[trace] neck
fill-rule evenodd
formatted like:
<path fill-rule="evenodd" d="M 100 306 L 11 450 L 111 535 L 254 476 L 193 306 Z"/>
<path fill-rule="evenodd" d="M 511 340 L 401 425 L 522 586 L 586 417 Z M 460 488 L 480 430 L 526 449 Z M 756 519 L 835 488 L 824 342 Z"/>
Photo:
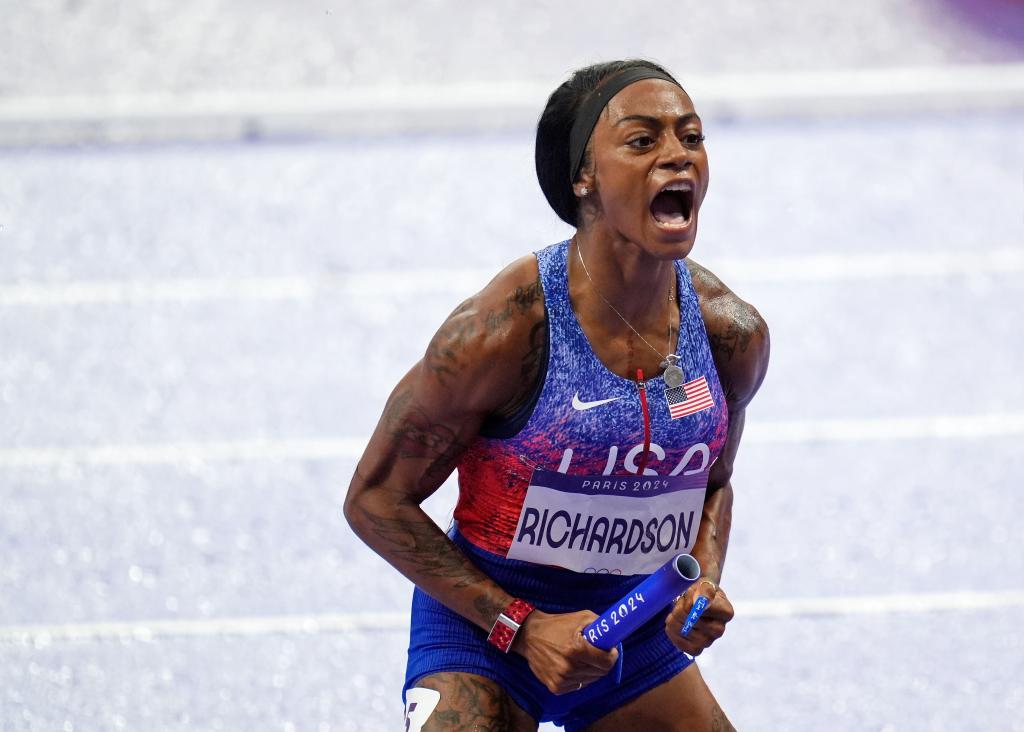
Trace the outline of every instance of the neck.
<path fill-rule="evenodd" d="M 674 261 L 657 259 L 644 252 L 641 247 L 627 240 L 595 236 L 593 232 L 578 231 L 572 242 L 576 251 L 575 262 L 570 261 L 570 272 L 578 268 L 579 281 L 584 280 L 593 290 L 598 302 L 603 297 L 634 327 L 664 324 L 676 308 L 676 270 Z M 610 319 L 619 320 L 614 312 L 609 312 Z"/>

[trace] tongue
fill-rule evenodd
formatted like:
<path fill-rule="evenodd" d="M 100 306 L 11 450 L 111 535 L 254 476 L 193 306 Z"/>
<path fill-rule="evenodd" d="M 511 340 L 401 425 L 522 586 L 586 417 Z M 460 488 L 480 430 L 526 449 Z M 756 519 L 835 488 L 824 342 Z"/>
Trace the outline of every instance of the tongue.
<path fill-rule="evenodd" d="M 658 193 L 650 206 L 653 217 L 660 223 L 681 225 L 685 223 L 686 219 L 684 215 L 682 202 L 678 196 L 668 192 Z"/>

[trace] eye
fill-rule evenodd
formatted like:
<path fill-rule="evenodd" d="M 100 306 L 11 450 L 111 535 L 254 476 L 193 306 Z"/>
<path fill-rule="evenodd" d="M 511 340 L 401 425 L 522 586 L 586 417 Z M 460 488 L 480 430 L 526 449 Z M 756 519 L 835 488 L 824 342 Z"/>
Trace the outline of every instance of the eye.
<path fill-rule="evenodd" d="M 653 145 L 655 141 L 654 138 L 646 134 L 640 134 L 628 140 L 627 144 L 632 147 L 638 149 L 644 149 Z"/>
<path fill-rule="evenodd" d="M 682 142 L 686 145 L 695 147 L 704 142 L 705 136 L 699 132 L 688 132 L 683 135 Z"/>

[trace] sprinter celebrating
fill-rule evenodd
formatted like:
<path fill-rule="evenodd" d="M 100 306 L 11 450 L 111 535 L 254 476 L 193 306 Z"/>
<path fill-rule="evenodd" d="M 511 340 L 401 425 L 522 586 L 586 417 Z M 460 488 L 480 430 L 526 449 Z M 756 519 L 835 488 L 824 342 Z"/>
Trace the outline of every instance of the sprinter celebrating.
<path fill-rule="evenodd" d="M 344 510 L 356 534 L 415 584 L 405 689 L 406 725 L 409 730 L 536 730 L 539 722 L 553 720 L 570 732 L 633 729 L 680 731 L 732 729 L 692 660 L 722 635 L 734 609 L 719 585 L 730 531 L 733 490 L 730 480 L 743 428 L 745 409 L 764 379 L 770 349 L 767 329 L 759 314 L 707 270 L 689 259 L 710 174 L 701 122 L 688 95 L 665 69 L 645 61 L 615 61 L 579 69 L 551 95 L 537 127 L 536 166 L 541 188 L 555 212 L 577 230 L 571 239 L 518 259 L 452 313 L 433 337 L 424 356 L 397 385 L 352 479 Z M 580 632 L 599 613 L 679 552 L 689 552 L 699 561 L 703 576 L 672 607 L 634 632 L 619 650 L 598 650 Z M 451 529 L 443 533 L 419 506 L 457 468 L 460 491 Z M 705 613 L 684 637 L 680 628 L 699 595 L 710 601 Z"/>

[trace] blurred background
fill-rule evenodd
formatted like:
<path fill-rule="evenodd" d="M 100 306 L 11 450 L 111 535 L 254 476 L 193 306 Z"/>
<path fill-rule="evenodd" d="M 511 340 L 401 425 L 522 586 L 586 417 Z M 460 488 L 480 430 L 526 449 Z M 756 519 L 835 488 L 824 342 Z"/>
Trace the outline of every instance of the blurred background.
<path fill-rule="evenodd" d="M 713 178 L 693 256 L 761 310 L 773 331 L 772 367 L 749 413 L 735 478 L 735 518 L 725 579 L 738 616 L 699 665 L 734 724 L 744 730 L 1024 730 L 1024 448 L 1024 135 L 1024 4 L 1007 0 L 867 0 L 857 3 L 683 1 L 664 6 L 606 2 L 376 2 L 0 0 L 0 730 L 399 730 L 410 585 L 352 536 L 340 513 L 347 482 L 393 384 L 420 355 L 443 317 L 506 262 L 570 234 L 547 207 L 534 179 L 532 129 L 549 92 L 579 65 L 637 55 L 664 63 L 687 87 L 704 122 Z M 447 525 L 455 495 L 451 480 L 428 503 L 432 516 Z"/>

